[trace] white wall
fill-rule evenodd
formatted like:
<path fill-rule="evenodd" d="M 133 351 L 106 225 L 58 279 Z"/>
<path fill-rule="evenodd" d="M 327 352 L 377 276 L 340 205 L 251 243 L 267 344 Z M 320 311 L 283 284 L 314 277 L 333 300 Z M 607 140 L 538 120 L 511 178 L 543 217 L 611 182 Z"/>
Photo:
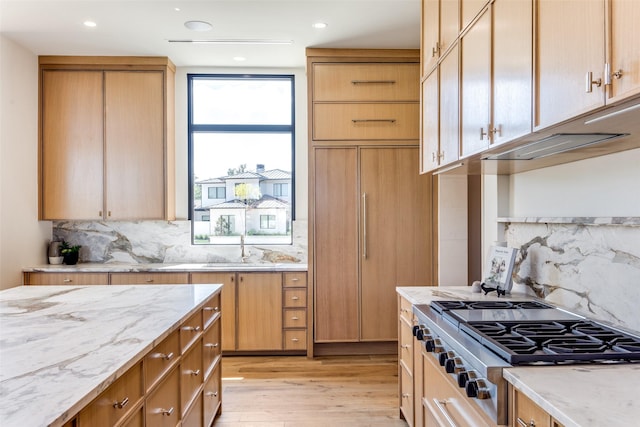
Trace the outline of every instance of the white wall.
<path fill-rule="evenodd" d="M 177 219 L 186 219 L 188 215 L 188 144 L 187 123 L 188 119 L 187 74 L 286 74 L 295 76 L 295 150 L 296 220 L 308 220 L 308 167 L 307 84 L 306 73 L 303 68 L 289 69 L 254 68 L 250 69 L 234 68 L 199 67 L 195 68 L 178 67 L 176 71 L 176 208 Z"/>
<path fill-rule="evenodd" d="M 0 290 L 22 284 L 21 273 L 22 267 L 46 263 L 46 247 L 51 237 L 51 223 L 37 221 L 37 195 L 38 191 L 37 180 L 38 175 L 37 166 L 38 71 L 37 56 L 26 50 L 5 37 L 0 35 Z"/>

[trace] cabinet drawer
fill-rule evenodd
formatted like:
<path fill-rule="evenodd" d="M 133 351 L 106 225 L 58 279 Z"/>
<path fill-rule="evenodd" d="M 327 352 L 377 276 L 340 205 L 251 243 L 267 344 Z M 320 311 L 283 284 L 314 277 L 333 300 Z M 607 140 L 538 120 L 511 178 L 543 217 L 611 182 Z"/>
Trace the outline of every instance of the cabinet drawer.
<path fill-rule="evenodd" d="M 205 426 L 210 426 L 218 411 L 221 400 L 221 379 L 220 364 L 217 364 L 212 376 L 205 382 L 203 393 L 203 401 L 204 423 Z"/>
<path fill-rule="evenodd" d="M 188 273 L 111 273 L 111 284 L 114 285 L 139 284 L 187 284 L 189 281 L 189 277 Z"/>
<path fill-rule="evenodd" d="M 108 273 L 46 273 L 36 272 L 34 273 L 25 273 L 25 285 L 109 285 L 109 280 Z"/>
<path fill-rule="evenodd" d="M 282 305 L 285 307 L 306 307 L 306 303 L 307 289 L 285 289 L 283 293 L 284 300 Z"/>
<path fill-rule="evenodd" d="M 180 419 L 179 396 L 180 391 L 179 376 L 179 369 L 173 369 L 167 377 L 163 380 L 161 384 L 152 394 L 147 400 L 145 405 L 146 421 L 146 426 L 163 427 L 175 427 Z"/>
<path fill-rule="evenodd" d="M 283 274 L 283 287 L 307 287 L 307 272 L 290 272 Z"/>
<path fill-rule="evenodd" d="M 401 364 L 411 373 L 413 372 L 413 351 L 414 339 L 412 329 L 411 327 L 403 322 L 400 322 L 400 333 L 401 335 L 399 345 L 399 356 Z"/>
<path fill-rule="evenodd" d="M 306 350 L 306 337 L 307 330 L 284 330 L 284 350 Z"/>
<path fill-rule="evenodd" d="M 181 377 L 180 381 L 181 401 L 181 405 L 183 416 L 202 384 L 204 374 L 202 368 L 202 345 L 200 341 L 182 358 L 180 369 Z"/>
<path fill-rule="evenodd" d="M 203 369 L 207 378 L 221 352 L 221 322 L 217 321 L 212 326 L 207 329 L 203 335 L 202 353 L 203 359 Z"/>
<path fill-rule="evenodd" d="M 399 314 L 401 318 L 405 320 L 407 324 L 412 325 L 413 325 L 413 308 L 411 303 L 407 300 L 401 297 L 399 297 L 400 312 Z"/>
<path fill-rule="evenodd" d="M 202 310 L 203 322 L 203 327 L 206 328 L 216 317 L 221 311 L 221 304 L 220 293 L 218 293 L 206 303 Z"/>
<path fill-rule="evenodd" d="M 141 407 L 137 409 L 133 415 L 120 426 L 121 427 L 144 427 L 144 409 L 141 405 Z"/>
<path fill-rule="evenodd" d="M 543 427 L 551 427 L 552 423 L 551 417 L 547 412 L 518 390 L 514 390 L 514 414 L 513 425 L 516 426 L 524 424 L 529 425 L 533 425 Z"/>
<path fill-rule="evenodd" d="M 202 311 L 198 311 L 195 313 L 185 321 L 181 325 L 179 334 L 180 336 L 180 345 L 181 353 L 184 354 L 191 344 L 195 342 L 201 336 L 202 330 Z"/>
<path fill-rule="evenodd" d="M 306 316 L 307 318 L 306 309 L 287 309 L 283 311 L 283 328 L 307 328 Z"/>
<path fill-rule="evenodd" d="M 181 427 L 203 427 L 203 402 L 202 393 L 200 393 L 195 401 L 192 406 L 182 420 Z"/>
<path fill-rule="evenodd" d="M 173 332 L 159 344 L 148 354 L 144 357 L 145 379 L 145 388 L 147 392 L 152 388 L 165 372 L 169 370 L 179 358 L 180 351 L 179 340 L 179 333 L 177 330 Z"/>
<path fill-rule="evenodd" d="M 313 101 L 419 101 L 419 89 L 420 73 L 419 64 L 405 63 L 378 63 L 346 64 L 313 64 Z"/>
<path fill-rule="evenodd" d="M 313 140 L 417 140 L 419 136 L 419 103 L 376 104 L 370 103 L 366 104 L 313 104 Z"/>
<path fill-rule="evenodd" d="M 142 363 L 138 363 L 129 370 L 112 384 L 91 403 L 79 413 L 79 425 L 89 425 L 93 427 L 112 426 L 128 415 L 141 399 L 143 395 L 142 372 Z"/>
<path fill-rule="evenodd" d="M 414 406 L 413 383 L 412 375 L 402 366 L 400 369 L 401 373 L 400 408 L 403 414 L 409 425 L 414 425 Z"/>

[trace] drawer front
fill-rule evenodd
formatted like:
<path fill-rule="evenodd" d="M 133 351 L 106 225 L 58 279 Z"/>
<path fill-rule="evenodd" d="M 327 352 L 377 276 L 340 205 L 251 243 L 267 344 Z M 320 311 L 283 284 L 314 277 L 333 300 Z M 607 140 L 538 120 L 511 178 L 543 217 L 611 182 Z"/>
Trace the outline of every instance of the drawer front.
<path fill-rule="evenodd" d="M 283 274 L 283 287 L 307 287 L 307 272 L 290 272 Z"/>
<path fill-rule="evenodd" d="M 333 64 L 313 64 L 313 101 L 419 101 L 420 68 L 418 63 L 389 63 Z"/>
<path fill-rule="evenodd" d="M 306 309 L 287 309 L 283 311 L 283 328 L 307 328 L 307 318 Z"/>
<path fill-rule="evenodd" d="M 306 350 L 306 342 L 307 338 L 306 334 L 306 330 L 284 330 L 284 350 Z"/>
<path fill-rule="evenodd" d="M 202 311 L 198 311 L 182 323 L 179 331 L 180 339 L 180 343 L 181 353 L 184 354 L 191 345 L 201 336 L 203 327 L 202 326 Z"/>
<path fill-rule="evenodd" d="M 209 327 L 203 335 L 202 353 L 203 359 L 203 369 L 207 378 L 217 359 L 221 354 L 221 322 L 219 321 L 214 323 L 211 327 Z"/>
<path fill-rule="evenodd" d="M 220 364 L 218 364 L 210 378 L 207 381 L 204 386 L 203 395 L 203 401 L 204 423 L 205 426 L 210 426 L 217 413 L 220 406 L 221 398 L 221 377 Z"/>
<path fill-rule="evenodd" d="M 221 312 L 221 298 L 220 293 L 218 293 L 206 303 L 202 310 L 203 322 L 203 327 L 206 328 Z"/>
<path fill-rule="evenodd" d="M 399 103 L 397 104 L 313 104 L 313 140 L 417 140 L 419 136 L 419 103 Z"/>
<path fill-rule="evenodd" d="M 401 362 L 410 373 L 414 372 L 413 371 L 413 351 L 414 339 L 412 331 L 412 328 L 403 322 L 401 322 L 400 329 L 400 333 L 401 335 L 399 345 L 399 357 Z"/>
<path fill-rule="evenodd" d="M 175 427 L 178 423 L 180 418 L 179 395 L 180 391 L 179 376 L 179 369 L 173 369 L 156 390 L 150 395 L 145 404 L 146 422 L 146 426 L 163 427 Z"/>
<path fill-rule="evenodd" d="M 306 289 L 285 289 L 283 295 L 284 299 L 283 304 L 284 307 L 294 307 L 292 308 L 301 307 L 306 307 L 306 299 L 307 293 Z"/>
<path fill-rule="evenodd" d="M 111 273 L 111 284 L 114 285 L 139 284 L 185 284 L 189 283 L 189 273 Z"/>
<path fill-rule="evenodd" d="M 138 363 L 129 370 L 112 384 L 97 398 L 79 413 L 79 419 L 80 425 L 90 425 L 93 427 L 112 426 L 128 415 L 137 404 L 143 396 L 142 371 L 142 363 Z"/>
<path fill-rule="evenodd" d="M 181 427 L 203 427 L 203 402 L 202 393 L 200 393 L 192 406 L 188 412 L 182 420 Z"/>
<path fill-rule="evenodd" d="M 414 425 L 414 413 L 413 382 L 412 377 L 409 372 L 405 369 L 401 367 L 401 377 L 400 404 L 400 408 L 403 414 L 409 425 Z"/>
<path fill-rule="evenodd" d="M 109 278 L 108 273 L 38 273 L 25 273 L 25 285 L 109 285 Z"/>
<path fill-rule="evenodd" d="M 150 353 L 146 355 L 144 360 L 145 374 L 145 389 L 148 391 L 153 387 L 163 374 L 169 370 L 175 364 L 179 357 L 180 353 L 179 337 L 179 333 L 177 330 L 172 333 L 153 349 Z"/>
<path fill-rule="evenodd" d="M 183 358 L 180 365 L 181 381 L 180 379 L 181 402 L 181 406 L 183 413 L 186 411 L 199 389 L 199 388 L 203 381 L 204 372 L 202 366 L 202 347 L 201 342 L 197 342 L 192 348 Z"/>
<path fill-rule="evenodd" d="M 136 410 L 134 414 L 126 421 L 119 427 L 144 427 L 144 409 L 145 408 L 141 407 L 140 408 Z"/>
<path fill-rule="evenodd" d="M 408 324 L 413 325 L 413 308 L 411 303 L 407 300 L 405 298 L 399 297 L 400 303 L 399 302 L 400 308 L 400 312 L 399 314 L 401 318 L 405 320 Z"/>

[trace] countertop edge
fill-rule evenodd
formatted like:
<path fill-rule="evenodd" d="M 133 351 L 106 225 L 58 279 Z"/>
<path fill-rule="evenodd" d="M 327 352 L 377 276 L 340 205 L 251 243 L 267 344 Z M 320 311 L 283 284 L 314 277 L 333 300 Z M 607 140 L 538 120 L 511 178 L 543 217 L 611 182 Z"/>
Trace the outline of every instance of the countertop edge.
<path fill-rule="evenodd" d="M 287 263 L 269 264 L 245 264 L 221 263 L 219 266 L 214 263 L 191 263 L 169 264 L 154 263 L 150 264 L 86 263 L 79 263 L 75 265 L 54 265 L 48 264 L 26 267 L 22 269 L 22 273 L 35 273 L 39 272 L 50 273 L 142 273 L 146 272 L 163 273 L 215 272 L 255 271 L 260 272 L 308 272 L 308 264 L 291 264 Z"/>

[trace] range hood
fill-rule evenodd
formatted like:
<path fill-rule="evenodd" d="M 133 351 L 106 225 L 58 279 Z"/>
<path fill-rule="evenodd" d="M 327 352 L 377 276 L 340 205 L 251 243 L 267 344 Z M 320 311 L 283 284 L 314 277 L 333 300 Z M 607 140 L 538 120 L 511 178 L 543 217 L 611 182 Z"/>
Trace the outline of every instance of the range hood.
<path fill-rule="evenodd" d="M 494 154 L 483 158 L 483 160 L 532 160 L 564 152 L 620 137 L 630 135 L 626 133 L 558 133 L 550 136 L 498 154 Z"/>

